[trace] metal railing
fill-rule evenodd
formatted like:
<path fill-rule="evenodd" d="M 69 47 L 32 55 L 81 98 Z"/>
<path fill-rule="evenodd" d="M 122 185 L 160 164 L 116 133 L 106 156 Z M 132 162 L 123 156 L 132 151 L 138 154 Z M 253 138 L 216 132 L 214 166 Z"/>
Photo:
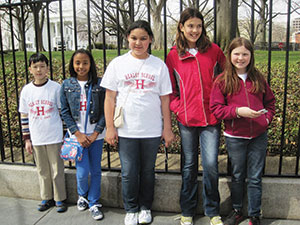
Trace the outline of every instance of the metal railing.
<path fill-rule="evenodd" d="M 43 5 L 45 8 L 45 26 L 44 30 L 47 35 L 46 45 L 50 64 L 50 79 L 59 80 L 53 69 L 54 65 L 54 61 L 52 48 L 51 35 L 53 31 L 51 29 L 51 12 L 53 12 L 51 5 L 56 4 L 56 13 L 59 19 L 61 44 L 65 41 L 64 27 L 64 15 L 63 6 L 64 2 L 61 0 L 43 0 L 31 2 L 21 0 L 13 3 L 9 0 L 5 3 L 0 5 L 0 38 L 1 64 L 2 74 L 0 86 L 3 95 L 1 96 L 2 100 L 0 120 L 0 139 L 1 163 L 29 165 L 34 165 L 32 158 L 28 157 L 25 153 L 21 136 L 21 128 L 20 117 L 17 112 L 18 106 L 19 93 L 22 85 L 29 82 L 27 58 L 28 51 L 26 46 L 27 42 L 26 36 L 29 33 L 23 32 L 24 38 L 21 44 L 23 48 L 23 73 L 25 73 L 24 79 L 20 81 L 20 69 L 16 68 L 19 63 L 16 58 L 17 53 L 15 36 L 17 31 L 14 28 L 17 21 L 14 16 L 14 10 L 18 8 L 21 13 L 18 15 L 22 22 L 21 26 L 24 32 L 26 25 L 25 11 L 27 13 L 31 5 L 31 17 L 33 21 L 35 29 L 35 48 L 38 52 L 40 48 L 38 40 L 38 25 L 42 12 L 37 10 Z M 282 113 L 282 120 L 280 149 L 279 154 L 276 159 L 277 161 L 276 173 L 269 173 L 265 172 L 265 176 L 294 177 L 299 177 L 300 135 L 300 121 L 294 121 L 298 124 L 297 148 L 297 152 L 292 159 L 292 172 L 283 172 L 284 162 L 284 151 L 286 139 L 285 135 L 287 108 L 287 93 L 289 73 L 289 57 L 290 49 L 287 47 L 285 50 L 286 55 L 285 60 L 284 83 Z M 102 50 L 102 60 L 103 70 L 105 70 L 108 63 L 106 44 L 109 29 L 111 29 L 106 22 L 107 14 L 107 1 L 103 0 L 87 0 L 85 9 L 86 15 L 86 28 L 88 44 L 87 47 L 92 53 L 92 25 L 92 14 L 91 9 L 98 11 L 101 19 L 103 49 Z M 271 73 L 272 47 L 272 23 L 273 1 L 269 0 L 269 26 L 267 76 L 269 84 L 272 79 Z M 168 26 L 171 20 L 168 15 L 167 11 L 169 2 L 165 0 L 162 9 L 163 37 L 164 45 L 163 50 L 165 59 L 168 52 Z M 121 23 L 120 18 L 120 4 L 121 0 L 116 0 L 111 10 L 115 10 L 117 49 L 117 55 L 121 55 L 122 38 L 120 28 Z M 69 1 L 72 5 L 73 19 L 71 28 L 73 32 L 74 51 L 78 48 L 78 18 L 77 11 L 78 7 L 75 0 Z M 178 163 L 178 167 L 174 170 L 170 169 L 170 155 L 174 150 L 170 149 L 161 151 L 164 156 L 163 167 L 156 172 L 180 173 L 180 159 L 177 159 Z M 291 0 L 287 1 L 287 20 L 286 39 L 285 46 L 291 46 L 290 45 Z M 105 145 L 106 159 L 106 169 L 111 170 L 118 170 L 121 168 L 112 166 L 112 152 L 108 145 Z M 138 13 L 135 8 L 136 0 L 127 0 L 130 21 L 134 21 Z M 62 80 L 66 78 L 65 64 L 66 66 L 67 51 L 61 47 L 61 67 Z M 254 41 L 255 5 L 255 1 L 251 0 L 251 32 L 250 39 Z M 213 13 L 214 22 L 213 25 L 213 39 L 216 43 L 216 31 L 217 27 L 216 18 L 216 1 L 211 1 L 214 8 Z M 150 0 L 144 6 L 143 18 L 151 22 L 150 7 Z M 178 15 L 184 8 L 183 0 L 178 1 Z M 11 43 L 11 49 L 8 50 L 4 48 L 4 41 Z M 4 29 L 9 30 L 9 40 L 3 33 Z M 7 63 L 7 52 L 11 55 L 11 59 Z M 227 169 L 221 175 L 226 175 L 231 172 Z M 197 5 L 201 4 L 201 1 L 195 1 Z M 19 143 L 19 146 L 15 146 L 15 142 Z M 12 101 L 11 96 L 16 100 Z M 69 166 L 74 167 L 70 162 Z M 4 20 L 9 22 L 4 24 Z"/>

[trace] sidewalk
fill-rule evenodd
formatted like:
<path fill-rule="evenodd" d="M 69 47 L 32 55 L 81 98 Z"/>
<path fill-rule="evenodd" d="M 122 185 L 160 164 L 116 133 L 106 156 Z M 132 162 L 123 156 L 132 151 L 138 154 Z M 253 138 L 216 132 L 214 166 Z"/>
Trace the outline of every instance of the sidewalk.
<path fill-rule="evenodd" d="M 0 196 L 0 224 L 3 225 L 84 225 L 88 224 L 91 225 L 95 224 L 100 225 L 124 225 L 123 221 L 125 214 L 123 209 L 110 208 L 104 207 L 102 210 L 105 216 L 103 220 L 99 221 L 94 221 L 91 217 L 89 211 L 79 212 L 75 205 L 70 205 L 67 212 L 60 214 L 56 212 L 55 207 L 45 212 L 40 212 L 36 210 L 39 201 L 4 197 Z M 181 215 L 170 213 L 153 212 L 153 221 L 150 225 L 178 225 L 180 224 L 179 220 L 174 220 Z M 300 225 L 300 221 L 291 220 L 262 219 L 262 225 Z M 209 221 L 207 217 L 199 215 L 195 219 L 194 225 L 209 225 Z M 240 224 L 243 225 L 248 225 L 248 220 L 246 220 Z"/>

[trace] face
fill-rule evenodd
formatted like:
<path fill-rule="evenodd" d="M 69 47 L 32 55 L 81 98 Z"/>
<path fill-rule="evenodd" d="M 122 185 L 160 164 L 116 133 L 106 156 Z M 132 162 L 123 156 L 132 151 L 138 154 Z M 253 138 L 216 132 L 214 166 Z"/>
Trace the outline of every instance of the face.
<path fill-rule="evenodd" d="M 180 29 L 183 33 L 188 42 L 189 48 L 195 48 L 197 40 L 199 39 L 202 33 L 202 20 L 196 17 L 194 17 L 187 20 L 186 20 L 184 24 L 180 24 Z"/>
<path fill-rule="evenodd" d="M 30 73 L 34 76 L 34 83 L 37 84 L 41 84 L 45 82 L 47 80 L 48 68 L 47 64 L 44 62 L 39 61 L 39 62 L 34 63 L 32 62 L 29 68 Z"/>
<path fill-rule="evenodd" d="M 232 50 L 231 55 L 231 62 L 235 68 L 236 72 L 239 74 L 243 74 L 247 72 L 247 66 L 249 65 L 251 57 L 251 52 L 243 46 L 241 46 Z"/>
<path fill-rule="evenodd" d="M 148 33 L 144 29 L 140 28 L 135 28 L 137 29 L 133 29 L 128 36 L 127 39 L 129 43 L 129 47 L 132 51 L 132 55 L 136 58 L 140 59 L 144 59 L 148 57 L 148 53 L 147 52 L 149 45 L 152 41 L 152 40 Z"/>
<path fill-rule="evenodd" d="M 77 75 L 77 79 L 81 81 L 87 81 L 88 79 L 88 73 L 90 69 L 90 59 L 88 55 L 83 53 L 79 53 L 75 55 L 73 59 L 73 63 L 74 71 L 75 71 Z"/>

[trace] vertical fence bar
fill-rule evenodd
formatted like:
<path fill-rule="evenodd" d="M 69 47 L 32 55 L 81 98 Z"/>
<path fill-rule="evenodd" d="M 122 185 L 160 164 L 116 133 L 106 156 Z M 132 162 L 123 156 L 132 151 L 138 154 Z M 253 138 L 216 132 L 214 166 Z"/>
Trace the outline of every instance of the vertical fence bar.
<path fill-rule="evenodd" d="M 213 40 L 215 44 L 217 41 L 217 4 L 216 0 L 214 0 L 213 7 L 214 7 L 213 11 L 214 15 L 214 30 L 213 34 L 214 32 L 214 36 Z"/>
<path fill-rule="evenodd" d="M 166 61 L 167 55 L 167 19 L 166 15 L 167 13 L 166 0 L 164 0 L 164 6 L 162 7 L 164 7 L 163 11 L 164 15 L 163 19 L 164 17 L 164 61 Z"/>
<path fill-rule="evenodd" d="M 19 99 L 18 91 L 17 72 L 16 63 L 15 46 L 15 42 L 13 26 L 12 9 L 12 7 L 9 7 L 10 28 L 11 36 L 12 50 L 13 62 L 14 76 L 15 94 L 17 103 L 16 106 L 16 111 L 18 111 L 19 105 L 18 99 Z M 24 154 L 23 143 L 21 136 L 18 137 L 20 137 L 20 141 L 22 148 L 21 152 L 22 154 L 22 161 L 25 162 Z M 21 124 L 20 114 L 18 113 L 19 130 L 20 134 L 22 133 Z M 11 158 L 13 162 L 14 160 L 14 155 L 13 148 L 11 148 Z"/>
<path fill-rule="evenodd" d="M 117 46 L 118 56 L 122 55 L 121 54 L 121 50 L 120 35 L 120 23 L 119 10 L 120 12 L 119 5 L 119 0 L 116 0 L 116 8 L 117 24 Z"/>
<path fill-rule="evenodd" d="M 3 78 L 4 92 L 5 98 L 6 116 L 7 126 L 9 142 L 10 146 L 10 152 L 12 152 L 13 151 L 12 146 L 11 129 L 10 122 L 10 118 L 8 104 L 8 98 L 7 89 L 6 76 L 5 65 L 3 49 L 2 36 L 2 20 L 0 17 L 0 36 L 1 40 L 0 41 L 1 54 L 2 72 Z M 4 141 L 3 142 L 4 144 Z"/>
<path fill-rule="evenodd" d="M 92 52 L 92 48 L 91 37 L 91 32 L 90 17 L 90 0 L 87 0 L 87 17 L 88 33 L 88 44 L 89 48 L 88 46 L 90 52 Z"/>
<path fill-rule="evenodd" d="M 46 5 L 46 9 L 47 21 L 47 29 L 48 33 L 47 31 L 48 37 L 48 48 L 50 69 L 50 77 L 52 81 L 53 79 L 53 71 L 52 60 L 51 39 L 50 23 L 49 8 L 49 4 L 47 1 Z"/>
<path fill-rule="evenodd" d="M 2 117 L 0 114 L 0 143 L 1 159 L 2 163 L 5 159 L 5 155 L 4 142 L 3 134 L 2 125 Z"/>
<path fill-rule="evenodd" d="M 183 10 L 183 0 L 180 0 L 179 2 L 180 10 L 180 15 Z"/>
<path fill-rule="evenodd" d="M 102 0 L 102 26 L 103 43 L 103 62 L 104 72 L 106 69 L 106 46 L 105 31 L 105 17 L 104 4 L 104 0 Z"/>
<path fill-rule="evenodd" d="M 167 55 L 167 49 L 168 51 L 167 46 L 167 10 L 166 1 L 168 0 L 164 0 L 164 9 L 163 14 L 164 12 L 164 18 L 163 16 L 164 20 L 164 61 L 166 61 Z M 167 149 L 164 145 L 165 157 L 165 172 L 168 172 L 168 147 Z"/>
<path fill-rule="evenodd" d="M 111 170 L 111 156 L 110 158 L 111 148 L 110 146 L 107 142 L 106 146 L 107 156 L 108 169 Z"/>
<path fill-rule="evenodd" d="M 149 24 L 151 25 L 151 21 L 150 10 L 151 5 L 150 4 L 150 0 L 147 0 L 147 16 Z M 149 54 L 151 54 L 152 50 L 151 49 L 151 43 L 148 49 Z"/>
<path fill-rule="evenodd" d="M 26 78 L 26 83 L 29 83 L 29 79 L 28 72 L 27 67 L 28 69 L 27 59 L 27 55 L 26 40 L 25 27 L 24 10 L 24 5 L 21 5 L 21 10 L 22 26 L 22 34 L 20 34 L 24 36 L 23 41 L 24 57 L 25 70 Z M 23 3 L 23 0 L 21 0 L 21 3 Z"/>
<path fill-rule="evenodd" d="M 134 23 L 135 18 L 134 20 L 134 0 L 129 0 L 130 6 L 130 15 L 131 19 L 130 17 L 132 23 L 133 21 Z"/>
<path fill-rule="evenodd" d="M 73 0 L 73 22 L 74 28 L 73 26 L 74 32 L 74 45 L 76 51 L 78 49 L 77 44 L 78 46 L 77 33 L 77 26 L 76 11 L 76 0 Z"/>
<path fill-rule="evenodd" d="M 300 151 L 300 120 L 299 120 L 298 135 L 298 148 L 297 152 L 296 163 L 295 173 L 298 177 L 299 175 L 299 167 Z"/>
<path fill-rule="evenodd" d="M 290 26 L 290 22 L 291 4 L 291 0 L 288 0 L 288 4 L 287 21 L 286 43 L 286 55 L 285 72 L 284 91 L 283 113 L 282 127 L 281 134 L 280 156 L 279 165 L 278 175 L 281 175 L 282 171 L 283 152 L 284 148 L 285 132 L 286 115 L 287 99 L 287 91 L 288 79 L 289 59 L 289 50 Z"/>
<path fill-rule="evenodd" d="M 254 43 L 254 23 L 255 17 L 254 19 L 255 15 L 255 10 L 254 12 L 255 8 L 255 0 L 252 0 L 251 3 L 251 31 L 250 38 L 253 45 Z"/>
<path fill-rule="evenodd" d="M 36 52 L 39 52 L 38 34 L 38 26 L 39 22 L 38 15 L 37 7 L 36 3 L 33 3 L 32 7 L 34 15 L 34 19 L 35 31 L 35 36 L 36 48 Z"/>
<path fill-rule="evenodd" d="M 63 17 L 62 6 L 62 0 L 59 0 L 59 8 L 60 20 L 60 24 L 61 40 L 61 49 L 62 65 L 63 78 L 64 80 L 66 76 L 65 67 L 65 62 L 64 49 L 66 45 L 65 44 L 63 31 L 64 29 Z"/>
<path fill-rule="evenodd" d="M 269 85 L 270 85 L 271 73 L 271 59 L 272 53 L 271 55 L 272 47 L 272 20 L 273 4 L 273 0 L 269 0 L 269 6 L 270 4 L 269 9 L 269 32 L 268 49 L 268 75 L 267 80 Z"/>

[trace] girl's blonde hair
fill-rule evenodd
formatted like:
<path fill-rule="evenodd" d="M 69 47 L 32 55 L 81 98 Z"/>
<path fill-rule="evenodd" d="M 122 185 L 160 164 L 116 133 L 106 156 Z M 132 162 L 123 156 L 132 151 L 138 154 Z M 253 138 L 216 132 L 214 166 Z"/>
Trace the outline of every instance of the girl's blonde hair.
<path fill-rule="evenodd" d="M 254 65 L 254 50 L 253 46 L 249 40 L 242 37 L 238 37 L 233 39 L 228 47 L 227 52 L 226 62 L 224 72 L 222 75 L 217 78 L 217 83 L 222 83 L 223 89 L 224 94 L 232 95 L 240 90 L 240 80 L 234 66 L 231 61 L 231 54 L 234 49 L 238 47 L 244 46 L 248 50 L 250 51 L 251 55 L 250 61 L 246 69 L 247 77 L 251 80 L 253 85 L 250 91 L 253 93 L 263 92 L 264 94 L 265 90 L 265 79 L 261 73 L 257 69 Z"/>
<path fill-rule="evenodd" d="M 177 50 L 179 55 L 184 55 L 186 51 L 189 47 L 186 38 L 180 28 L 180 24 L 181 25 L 183 26 L 186 21 L 191 18 L 199 18 L 202 22 L 202 32 L 200 38 L 196 41 L 196 45 L 198 49 L 199 52 L 204 53 L 211 45 L 209 38 L 206 33 L 206 30 L 204 26 L 204 20 L 202 15 L 197 9 L 193 8 L 187 8 L 180 14 L 180 19 L 178 23 L 176 37 L 175 44 L 176 42 Z"/>

